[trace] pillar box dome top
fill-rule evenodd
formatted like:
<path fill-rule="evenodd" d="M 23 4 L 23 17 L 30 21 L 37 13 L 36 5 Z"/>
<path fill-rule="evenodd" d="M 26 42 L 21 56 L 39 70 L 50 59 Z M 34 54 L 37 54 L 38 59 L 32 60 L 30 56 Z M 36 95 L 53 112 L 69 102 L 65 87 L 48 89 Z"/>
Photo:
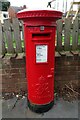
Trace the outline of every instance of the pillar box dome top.
<path fill-rule="evenodd" d="M 23 23 L 26 24 L 28 26 L 44 25 L 48 26 L 47 25 L 53 26 L 56 25 L 56 20 L 60 19 L 62 16 L 62 12 L 53 10 L 54 9 L 27 9 L 23 10 L 17 13 L 17 17 L 25 22 Z"/>

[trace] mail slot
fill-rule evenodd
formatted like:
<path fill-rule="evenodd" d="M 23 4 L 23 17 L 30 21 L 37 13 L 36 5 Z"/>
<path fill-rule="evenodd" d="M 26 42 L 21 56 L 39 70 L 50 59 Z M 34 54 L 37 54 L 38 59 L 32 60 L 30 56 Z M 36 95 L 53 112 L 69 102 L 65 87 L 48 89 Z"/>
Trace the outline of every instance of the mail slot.
<path fill-rule="evenodd" d="M 33 33 L 32 36 L 32 38 L 38 39 L 37 40 L 42 38 L 42 39 L 46 38 L 50 38 L 50 33 Z"/>
<path fill-rule="evenodd" d="M 47 111 L 53 106 L 54 100 L 54 75 L 55 57 L 55 43 L 56 25 L 56 20 L 60 18 L 61 18 L 62 14 L 61 12 L 52 10 L 26 10 L 18 13 L 17 16 L 19 19 L 23 20 L 24 24 L 25 45 L 26 55 L 26 73 L 27 81 L 28 95 L 27 100 L 28 98 L 28 105 L 30 109 L 36 112 L 43 112 Z"/>
<path fill-rule="evenodd" d="M 37 41 L 42 40 L 51 40 L 52 32 L 53 31 L 47 32 L 43 31 L 45 32 L 38 31 L 40 32 L 35 31 L 35 32 L 30 33 L 32 34 L 32 40 L 39 40 Z"/>

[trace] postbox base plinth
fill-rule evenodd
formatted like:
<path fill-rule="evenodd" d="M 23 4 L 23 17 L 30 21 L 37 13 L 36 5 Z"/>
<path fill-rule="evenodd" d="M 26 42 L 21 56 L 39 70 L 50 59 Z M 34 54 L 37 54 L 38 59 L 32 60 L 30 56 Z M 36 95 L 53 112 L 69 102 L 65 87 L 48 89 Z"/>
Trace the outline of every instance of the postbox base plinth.
<path fill-rule="evenodd" d="M 51 109 L 54 104 L 54 101 L 53 101 L 48 104 L 42 105 L 38 105 L 30 103 L 29 99 L 28 102 L 28 106 L 30 109 L 31 110 L 37 113 L 41 113 L 46 112 L 50 109 Z"/>

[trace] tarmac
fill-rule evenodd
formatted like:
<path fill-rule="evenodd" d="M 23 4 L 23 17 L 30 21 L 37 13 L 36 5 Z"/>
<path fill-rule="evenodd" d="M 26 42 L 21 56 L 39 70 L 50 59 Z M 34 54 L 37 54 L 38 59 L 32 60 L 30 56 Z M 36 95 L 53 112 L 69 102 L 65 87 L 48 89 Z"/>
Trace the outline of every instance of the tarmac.
<path fill-rule="evenodd" d="M 17 99 L 17 97 L 14 97 L 14 98 L 6 100 L 2 99 L 1 101 L 0 99 L 0 104 L 2 101 L 2 118 L 79 118 L 80 114 L 79 109 L 80 101 L 78 100 L 74 100 L 76 101 L 70 102 L 66 101 L 61 98 L 58 98 L 60 99 L 54 101 L 54 106 L 47 112 L 39 114 L 31 111 L 28 107 L 27 103 L 27 99 L 28 98 L 24 97 L 17 101 L 16 105 L 14 106 L 15 103 Z"/>

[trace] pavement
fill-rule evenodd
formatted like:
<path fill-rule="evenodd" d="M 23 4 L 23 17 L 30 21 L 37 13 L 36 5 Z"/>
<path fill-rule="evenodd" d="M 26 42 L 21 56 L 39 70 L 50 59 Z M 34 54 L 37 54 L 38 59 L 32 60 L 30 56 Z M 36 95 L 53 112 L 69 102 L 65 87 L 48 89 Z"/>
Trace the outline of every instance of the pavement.
<path fill-rule="evenodd" d="M 14 97 L 14 98 L 6 100 L 2 99 L 4 100 L 0 100 L 0 104 L 2 101 L 2 118 L 78 118 L 80 116 L 79 113 L 79 105 L 80 101 L 76 100 L 72 102 L 65 101 L 61 98 L 60 98 L 57 100 L 55 100 L 55 103 L 53 107 L 47 112 L 39 114 L 31 111 L 28 107 L 27 104 L 27 99 L 26 97 L 22 98 L 19 100 L 18 101 L 16 104 L 17 105 L 13 108 L 14 105 L 17 99 L 17 97 Z"/>

